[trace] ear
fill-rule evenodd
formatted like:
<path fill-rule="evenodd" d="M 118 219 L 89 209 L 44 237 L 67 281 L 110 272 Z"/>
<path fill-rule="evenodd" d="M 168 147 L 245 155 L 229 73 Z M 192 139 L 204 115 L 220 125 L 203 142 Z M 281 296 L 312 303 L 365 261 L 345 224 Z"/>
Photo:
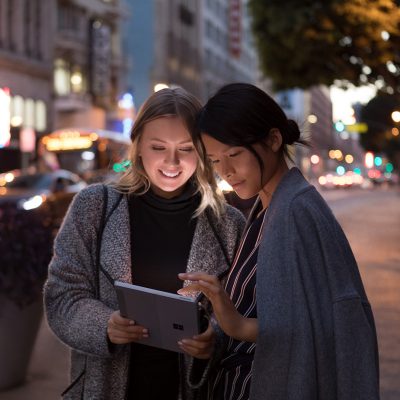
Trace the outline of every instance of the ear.
<path fill-rule="evenodd" d="M 269 147 L 272 151 L 276 153 L 277 152 L 281 149 L 283 141 L 282 135 L 279 129 L 277 128 L 272 128 L 269 133 L 266 139 L 266 142 Z"/>

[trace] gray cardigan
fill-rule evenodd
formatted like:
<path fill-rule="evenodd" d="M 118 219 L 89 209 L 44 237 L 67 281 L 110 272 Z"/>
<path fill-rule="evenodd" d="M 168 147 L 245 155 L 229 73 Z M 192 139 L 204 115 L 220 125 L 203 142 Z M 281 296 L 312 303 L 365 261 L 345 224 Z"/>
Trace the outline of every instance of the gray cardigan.
<path fill-rule="evenodd" d="M 293 168 L 285 175 L 274 194 L 268 211 L 262 242 L 259 249 L 257 277 L 257 309 L 259 332 L 253 369 L 250 400 L 379 400 L 379 383 L 377 341 L 373 316 L 362 283 L 357 266 L 347 239 L 328 206 L 313 186 L 309 185 L 297 168 Z"/>
<path fill-rule="evenodd" d="M 65 395 L 65 399 L 94 399 L 124 400 L 128 379 L 129 345 L 110 345 L 107 339 L 107 322 L 112 312 L 118 308 L 117 300 L 114 289 L 105 275 L 100 272 L 100 300 L 95 299 L 94 277 L 97 230 L 99 225 L 103 199 L 102 185 L 96 184 L 84 189 L 74 198 L 55 241 L 53 258 L 50 264 L 48 279 L 45 286 L 45 303 L 47 319 L 50 327 L 59 339 L 71 348 L 71 380 L 74 384 Z M 124 198 L 109 219 L 104 230 L 101 249 L 101 265 L 113 279 L 127 282 L 131 282 L 131 251 L 128 201 Z M 198 218 L 186 271 L 205 271 L 211 274 L 218 274 L 228 268 L 222 251 L 203 212 Z M 238 210 L 227 205 L 226 213 L 217 221 L 214 217 L 214 225 L 231 260 L 234 256 L 244 225 L 244 218 Z M 118 199 L 118 193 L 109 187 L 108 213 Z"/>

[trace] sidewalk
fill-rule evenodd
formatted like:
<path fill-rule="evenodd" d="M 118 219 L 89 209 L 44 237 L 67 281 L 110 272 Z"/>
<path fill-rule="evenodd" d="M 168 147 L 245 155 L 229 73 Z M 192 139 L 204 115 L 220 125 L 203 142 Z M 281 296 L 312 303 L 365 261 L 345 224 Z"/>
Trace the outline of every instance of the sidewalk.
<path fill-rule="evenodd" d="M 60 394 L 68 386 L 69 358 L 69 354 L 67 348 L 58 341 L 50 331 L 44 319 L 43 318 L 32 356 L 26 382 L 21 386 L 0 392 L 0 400 L 56 400 L 61 398 Z"/>

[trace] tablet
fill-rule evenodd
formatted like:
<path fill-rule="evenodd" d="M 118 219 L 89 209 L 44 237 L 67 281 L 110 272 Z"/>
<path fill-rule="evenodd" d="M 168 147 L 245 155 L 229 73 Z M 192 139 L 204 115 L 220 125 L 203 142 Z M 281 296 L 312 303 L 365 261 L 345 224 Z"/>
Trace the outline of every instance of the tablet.
<path fill-rule="evenodd" d="M 200 332 L 200 314 L 198 302 L 192 298 L 122 282 L 116 281 L 114 285 L 116 290 L 121 315 L 126 318 L 132 319 L 139 325 L 143 326 L 149 330 L 149 337 L 141 339 L 138 343 L 182 353 L 183 352 L 177 344 L 178 341 L 185 338 L 190 338 Z"/>

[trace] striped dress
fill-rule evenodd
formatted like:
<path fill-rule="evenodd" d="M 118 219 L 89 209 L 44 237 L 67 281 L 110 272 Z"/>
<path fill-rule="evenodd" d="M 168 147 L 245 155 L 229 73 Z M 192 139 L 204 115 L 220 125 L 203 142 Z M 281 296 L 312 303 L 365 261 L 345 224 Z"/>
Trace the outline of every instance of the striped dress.
<path fill-rule="evenodd" d="M 265 221 L 266 211 L 264 210 L 252 223 L 249 227 L 244 236 L 227 279 L 225 288 L 239 312 L 244 316 L 250 318 L 257 318 L 256 301 L 256 274 L 258 250 Z M 211 387 L 211 394 L 210 398 L 213 400 L 245 400 L 249 399 L 250 387 L 252 372 L 252 367 L 255 351 L 256 343 L 242 342 L 228 337 L 227 349 L 220 365 L 220 369 Z"/>

